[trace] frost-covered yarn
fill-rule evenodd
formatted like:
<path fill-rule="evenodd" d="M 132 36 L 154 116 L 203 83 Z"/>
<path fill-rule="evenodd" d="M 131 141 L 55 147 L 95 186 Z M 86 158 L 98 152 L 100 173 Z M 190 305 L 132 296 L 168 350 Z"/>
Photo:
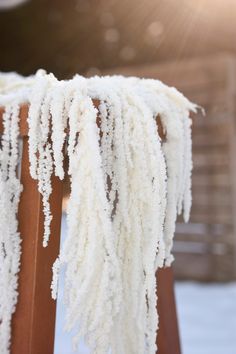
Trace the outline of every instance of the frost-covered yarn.
<path fill-rule="evenodd" d="M 167 172 L 167 204 L 164 229 L 165 255 L 165 265 L 170 266 L 173 260 L 173 256 L 171 252 L 173 244 L 173 240 L 177 215 L 183 211 L 184 221 L 187 222 L 189 218 L 191 206 L 191 184 L 192 162 L 192 146 L 191 129 L 192 121 L 189 115 L 190 111 L 196 112 L 197 106 L 186 99 L 179 91 L 172 87 L 168 87 L 158 80 L 130 78 L 128 79 L 132 84 L 136 91 L 137 90 L 148 106 L 152 111 L 154 119 L 159 115 L 161 123 L 166 136 L 165 140 L 162 145 L 163 152 L 165 157 Z M 113 80 L 122 80 L 122 77 L 113 77 Z"/>
<path fill-rule="evenodd" d="M 92 353 L 103 354 L 151 354 L 156 352 L 156 335 L 158 324 L 156 285 L 156 269 L 171 264 L 173 258 L 171 252 L 177 214 L 183 211 L 184 219 L 188 220 L 191 204 L 191 173 L 192 167 L 191 144 L 191 120 L 188 112 L 197 109 L 182 94 L 158 81 L 117 76 L 86 79 L 77 75 L 70 81 L 58 81 L 52 74 L 47 75 L 41 70 L 36 76 L 25 79 L 11 73 L 11 79 L 0 75 L 0 91 L 5 101 L 4 132 L 1 159 L 1 172 L 0 189 L 5 189 L 7 202 L 3 193 L 0 197 L 0 202 L 13 210 L 11 214 L 4 214 L 0 237 L 4 237 L 3 230 L 10 215 L 13 221 L 11 233 L 14 244 L 14 257 L 18 271 L 20 251 L 16 215 L 20 186 L 12 166 L 16 166 L 18 126 L 18 107 L 11 104 L 13 97 L 18 97 L 18 102 L 28 102 L 29 148 L 30 170 L 31 176 L 38 181 L 38 187 L 42 196 L 45 219 L 43 245 L 48 246 L 52 216 L 50 211 L 51 177 L 54 174 L 63 180 L 65 173 L 64 157 L 67 153 L 69 162 L 68 171 L 71 187 L 67 213 L 68 233 L 61 251 L 53 266 L 53 277 L 51 287 L 53 299 L 57 296 L 58 277 L 61 267 L 65 266 L 65 277 L 64 298 L 66 306 L 66 330 L 77 330 L 73 342 L 76 349 L 83 336 Z M 10 336 L 10 322 L 16 299 L 16 271 L 13 277 L 15 286 L 12 291 L 13 299 L 7 313 L 0 312 L 6 326 L 3 344 L 3 353 L 7 354 Z M 166 137 L 164 141 L 159 137 L 156 124 L 159 115 Z M 8 199 L 9 191 L 6 187 L 7 183 L 15 186 L 13 193 L 18 198 Z M 0 264 L 4 264 L 5 246 L 1 250 Z M 11 269 L 4 267 L 0 269 L 10 275 Z M 4 286 L 6 278 L 0 281 L 0 291 Z M 5 308 L 5 301 L 0 302 L 0 310 Z"/>
<path fill-rule="evenodd" d="M 76 347 L 81 337 L 85 337 L 87 343 L 94 353 L 106 353 L 109 348 L 109 342 L 112 332 L 114 317 L 118 312 L 121 300 L 120 273 L 117 256 L 115 251 L 114 234 L 110 218 L 104 178 L 102 170 L 101 156 L 99 150 L 99 132 L 96 121 L 97 117 L 97 111 L 93 105 L 91 98 L 84 94 L 80 87 L 87 86 L 83 79 L 77 79 L 77 90 L 74 90 L 68 115 L 69 127 L 74 133 L 68 147 L 70 161 L 69 172 L 71 176 L 71 193 L 68 204 L 68 234 L 59 257 L 59 263 L 66 263 L 65 286 L 65 301 L 67 306 L 66 323 L 66 329 L 70 330 L 79 324 L 79 331 L 73 341 Z"/>
<path fill-rule="evenodd" d="M 112 186 L 109 199 L 112 208 L 116 194 L 118 201 L 113 218 L 113 225 L 117 239 L 117 252 L 121 263 L 123 288 L 121 308 L 115 326 L 112 345 L 112 352 L 136 353 L 155 352 L 157 314 L 155 309 L 156 303 L 155 263 L 162 267 L 164 259 L 163 230 L 166 190 L 166 171 L 164 159 L 161 149 L 161 143 L 156 131 L 156 126 L 151 112 L 139 96 L 134 94 L 132 88 L 124 82 L 115 83 L 109 78 L 92 78 L 89 82 L 89 92 L 91 96 L 99 99 L 103 106 L 102 129 L 103 134 L 101 144 L 105 172 L 108 176 Z M 147 202 L 146 195 L 151 196 Z M 145 220 L 141 217 L 145 214 Z"/>
<path fill-rule="evenodd" d="M 18 157 L 18 139 L 19 131 L 18 127 L 19 111 L 19 101 L 15 100 L 5 106 L 5 110 L 3 116 L 3 133 L 0 142 L 0 231 L 0 354 L 7 354 L 9 351 L 11 332 L 11 318 L 16 306 L 18 293 L 17 290 L 17 282 L 20 263 L 20 236 L 18 230 L 17 214 L 20 195 L 22 188 L 17 175 Z"/>

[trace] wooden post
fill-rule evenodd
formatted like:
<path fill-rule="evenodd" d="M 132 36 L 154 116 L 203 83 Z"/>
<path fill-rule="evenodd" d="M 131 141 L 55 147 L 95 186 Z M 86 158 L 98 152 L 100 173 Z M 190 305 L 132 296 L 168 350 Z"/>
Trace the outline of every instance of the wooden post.
<path fill-rule="evenodd" d="M 157 294 L 158 298 L 157 303 L 157 309 L 159 316 L 159 328 L 158 332 L 157 339 L 158 354 L 181 354 L 181 351 L 177 317 L 175 300 L 174 287 L 174 283 L 173 272 L 171 267 L 166 267 L 158 270 L 156 275 L 157 283 Z M 157 123 L 158 133 L 162 140 L 162 141 L 166 141 L 166 136 L 163 130 L 161 123 L 160 117 L 157 117 Z"/>
<path fill-rule="evenodd" d="M 46 249 L 42 245 L 44 226 L 44 219 L 42 211 L 42 202 L 40 193 L 38 191 L 37 182 L 31 178 L 29 171 L 28 148 L 28 137 L 23 137 L 23 152 L 21 174 L 21 179 L 24 189 L 21 198 L 19 208 L 19 228 L 22 240 L 22 247 L 21 266 L 19 276 L 19 296 L 15 314 L 13 315 L 12 326 L 12 335 L 11 354 L 53 354 L 55 321 L 56 305 L 55 301 L 51 299 L 50 286 L 52 275 L 52 266 L 59 252 L 62 198 L 62 181 L 53 176 L 52 184 L 51 207 L 53 218 L 51 226 L 51 238 Z"/>
<path fill-rule="evenodd" d="M 158 354 L 181 354 L 179 335 L 176 308 L 174 290 L 173 284 L 174 284 L 173 276 L 173 272 L 171 266 L 166 268 L 162 268 L 157 271 L 157 292 L 158 298 L 157 303 L 157 307 L 159 315 L 159 328 L 158 332 L 157 339 Z"/>
<path fill-rule="evenodd" d="M 23 147 L 21 169 L 21 182 L 23 186 L 23 191 L 21 195 L 18 214 L 19 228 L 22 240 L 22 245 L 21 263 L 18 282 L 18 286 L 19 294 L 16 309 L 12 319 L 12 327 L 11 354 L 53 354 L 56 311 L 56 301 L 51 299 L 50 287 L 52 276 L 52 266 L 59 253 L 63 189 L 63 181 L 60 181 L 58 177 L 53 176 L 52 181 L 52 193 L 50 197 L 51 210 L 53 217 L 51 225 L 51 237 L 48 245 L 45 249 L 42 245 L 44 228 L 44 221 L 42 199 L 37 186 L 37 181 L 33 180 L 29 171 L 28 140 L 28 129 L 27 120 L 28 108 L 26 105 L 21 107 L 20 114 L 20 131 L 23 142 Z M 0 119 L 0 131 L 2 131 L 2 120 Z M 0 110 L 0 118 L 2 114 L 3 110 Z"/>

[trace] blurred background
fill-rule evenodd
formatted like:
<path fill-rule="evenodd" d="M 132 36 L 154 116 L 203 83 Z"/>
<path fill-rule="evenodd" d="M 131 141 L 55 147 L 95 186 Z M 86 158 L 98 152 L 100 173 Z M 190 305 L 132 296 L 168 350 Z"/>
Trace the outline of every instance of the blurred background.
<path fill-rule="evenodd" d="M 175 259 L 174 267 L 176 282 L 176 292 L 183 354 L 236 354 L 236 167 L 236 34 L 236 0 L 230 0 L 56 0 L 0 0 L 0 26 L 1 40 L 0 71 L 16 71 L 25 75 L 33 74 L 38 68 L 43 68 L 62 79 L 72 77 L 76 72 L 87 76 L 109 74 L 118 74 L 157 78 L 170 85 L 175 86 L 189 98 L 206 109 L 206 117 L 199 114 L 193 118 L 193 150 L 194 162 L 193 185 L 193 206 L 190 224 L 183 224 L 181 219 L 178 221 L 174 249 Z M 57 316 L 57 332 L 55 354 L 70 354 L 70 337 L 62 333 L 64 309 L 59 296 Z M 86 348 L 81 347 L 79 354 L 87 353 Z M 66 226 L 63 220 L 63 234 Z"/>

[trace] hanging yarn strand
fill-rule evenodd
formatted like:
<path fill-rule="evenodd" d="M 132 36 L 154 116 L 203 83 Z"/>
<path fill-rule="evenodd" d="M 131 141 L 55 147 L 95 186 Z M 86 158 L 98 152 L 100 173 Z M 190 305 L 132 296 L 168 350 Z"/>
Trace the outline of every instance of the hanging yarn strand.
<path fill-rule="evenodd" d="M 0 266 L 0 287 L 1 291 L 0 312 L 0 353 L 5 354 L 9 352 L 11 332 L 11 317 L 14 312 L 17 301 L 17 283 L 20 264 L 20 243 L 21 243 L 16 215 L 17 215 L 19 199 L 22 188 L 17 175 L 18 157 L 18 142 L 19 128 L 18 124 L 19 110 L 19 102 L 13 101 L 6 105 L 3 117 L 3 133 L 1 138 L 0 161 Z"/>
<path fill-rule="evenodd" d="M 53 171 L 53 166 L 51 142 L 49 140 L 49 136 L 50 122 L 49 118 L 51 94 L 52 91 L 48 89 L 48 82 L 41 77 L 36 80 L 35 88 L 33 87 L 31 95 L 29 99 L 30 103 L 28 116 L 29 136 L 29 149 L 30 171 L 32 178 L 37 179 L 38 181 L 38 191 L 42 194 L 43 210 L 45 218 L 44 219 L 44 228 L 43 247 L 47 246 L 50 234 L 50 225 L 52 218 L 49 201 L 49 197 L 52 191 L 51 182 L 51 178 Z"/>
<path fill-rule="evenodd" d="M 68 232 L 59 254 L 53 266 L 53 277 L 51 285 L 52 297 L 56 299 L 60 269 L 65 268 L 64 300 L 66 307 L 65 330 L 74 332 L 73 345 L 76 350 L 82 337 L 93 354 L 156 354 L 156 338 L 158 326 L 156 279 L 155 275 L 158 268 L 171 264 L 173 257 L 171 253 L 177 215 L 183 212 L 185 222 L 189 218 L 191 203 L 192 144 L 190 111 L 196 111 L 196 106 L 188 101 L 182 94 L 158 81 L 118 76 L 95 77 L 87 79 L 77 75 L 70 81 L 60 81 L 40 70 L 36 75 L 25 79 L 16 74 L 0 75 L 0 105 L 5 107 L 0 150 L 0 290 L 2 295 L 0 302 L 0 354 L 9 354 L 11 317 L 16 305 L 17 295 L 17 277 L 20 259 L 20 236 L 17 230 L 17 213 L 21 187 L 16 171 L 18 162 L 19 105 L 28 102 L 29 149 L 30 171 L 32 178 L 36 179 L 42 197 L 44 217 L 44 229 L 43 246 L 47 246 L 50 236 L 51 213 L 50 208 L 50 196 L 52 191 L 51 178 L 53 174 L 64 180 L 65 173 L 69 173 L 71 188 L 67 211 Z M 156 119 L 158 115 L 165 133 L 165 140 L 158 134 Z M 64 157 L 66 153 L 69 161 L 68 171 L 65 171 Z"/>

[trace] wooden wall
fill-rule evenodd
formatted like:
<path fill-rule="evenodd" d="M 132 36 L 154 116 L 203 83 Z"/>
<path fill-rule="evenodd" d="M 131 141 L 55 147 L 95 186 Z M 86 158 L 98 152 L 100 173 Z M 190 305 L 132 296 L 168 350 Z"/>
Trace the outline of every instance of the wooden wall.
<path fill-rule="evenodd" d="M 37 69 L 42 68 L 54 73 L 58 78 L 69 78 L 76 73 L 84 74 L 88 71 L 98 72 L 107 68 L 114 68 L 118 66 L 140 64 L 170 60 L 180 60 L 198 55 L 207 55 L 223 51 L 229 51 L 236 54 L 236 0 L 230 0 L 128 0 L 124 1 L 114 0 L 55 0 L 30 0 L 22 6 L 6 11 L 0 11 L 0 22 L 1 44 L 0 71 L 17 71 L 25 75 L 34 73 Z"/>
<path fill-rule="evenodd" d="M 172 62 L 163 64 L 114 69 L 111 73 L 121 73 L 125 75 L 136 75 L 136 76 L 157 78 L 171 85 L 175 86 L 193 101 L 204 107 L 206 111 L 206 116 L 202 116 L 200 112 L 194 117 L 193 132 L 193 158 L 194 162 L 193 181 L 193 204 L 190 223 L 185 225 L 180 219 L 177 225 L 174 250 L 176 260 L 174 265 L 176 276 L 180 279 L 191 279 L 207 281 L 226 281 L 236 278 L 236 156 L 236 124 L 235 109 L 236 61 L 234 57 L 222 54 L 212 57 L 191 59 L 183 62 Z"/>

